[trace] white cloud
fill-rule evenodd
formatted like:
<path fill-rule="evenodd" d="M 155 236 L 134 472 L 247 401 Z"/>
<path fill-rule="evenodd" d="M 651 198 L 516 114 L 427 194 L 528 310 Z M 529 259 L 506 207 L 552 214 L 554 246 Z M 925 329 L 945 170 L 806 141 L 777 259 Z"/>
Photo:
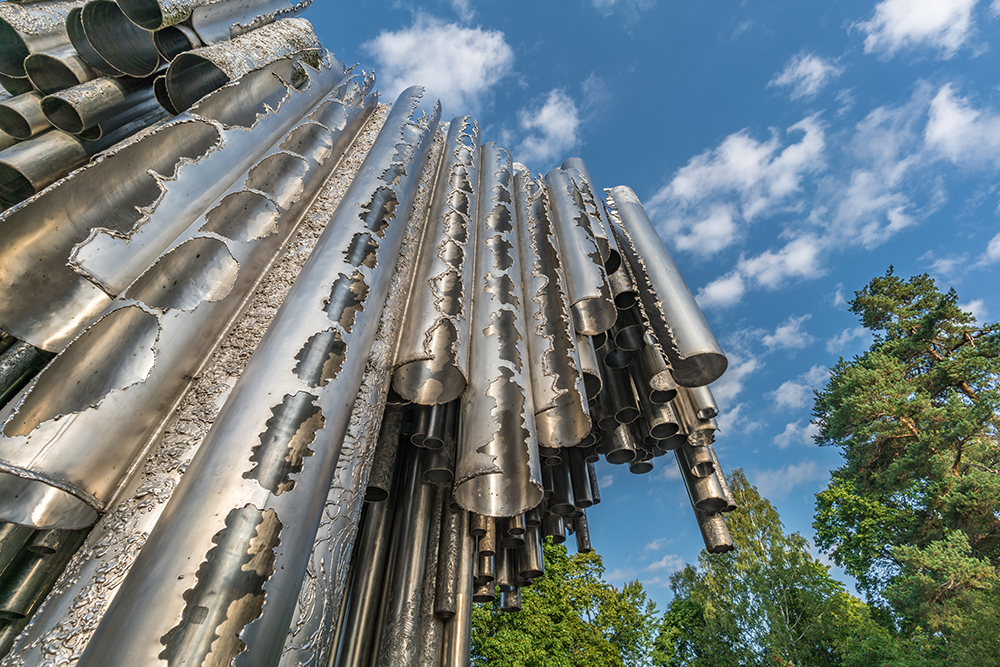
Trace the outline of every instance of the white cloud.
<path fill-rule="evenodd" d="M 761 366 L 759 360 L 744 350 L 736 349 L 729 349 L 729 366 L 724 376 L 711 385 L 712 393 L 720 405 L 735 405 L 735 400 L 743 390 L 747 378 Z"/>
<path fill-rule="evenodd" d="M 987 248 L 982 257 L 981 262 L 983 264 L 991 264 L 1000 262 L 1000 234 L 997 234 L 988 244 Z"/>
<path fill-rule="evenodd" d="M 990 12 L 993 17 L 1000 17 L 1000 0 L 994 0 L 991 6 Z"/>
<path fill-rule="evenodd" d="M 565 153 L 580 143 L 579 132 L 581 122 L 575 102 L 562 89 L 553 89 L 548 94 L 543 104 L 537 107 L 522 109 L 518 114 L 518 121 L 521 130 L 528 133 L 515 150 L 515 157 L 518 161 L 527 163 L 538 162 L 547 164 L 557 159 L 568 157 Z"/>
<path fill-rule="evenodd" d="M 654 572 L 664 570 L 672 572 L 682 569 L 685 565 L 685 561 L 682 557 L 675 554 L 667 554 L 660 560 L 650 564 L 645 569 L 649 572 Z"/>
<path fill-rule="evenodd" d="M 726 307 L 738 303 L 746 291 L 746 286 L 742 276 L 737 272 L 732 272 L 714 280 L 699 290 L 696 296 L 696 300 L 703 310 L 715 307 Z"/>
<path fill-rule="evenodd" d="M 813 422 L 809 422 L 803 427 L 800 422 L 786 424 L 786 430 L 774 438 L 774 442 L 779 448 L 784 449 L 792 445 L 810 445 L 814 443 L 814 437 L 819 434 L 819 426 Z"/>
<path fill-rule="evenodd" d="M 807 461 L 799 464 L 790 464 L 781 468 L 762 471 L 751 471 L 750 477 L 758 490 L 763 497 L 773 501 L 783 499 L 797 486 L 826 479 L 828 475 L 828 471 L 821 469 L 815 461 Z"/>
<path fill-rule="evenodd" d="M 749 434 L 760 430 L 766 426 L 765 422 L 752 419 L 757 414 L 752 412 L 748 403 L 742 402 L 730 407 L 726 407 L 717 418 L 720 430 L 730 436 L 737 434 Z"/>
<path fill-rule="evenodd" d="M 768 87 L 792 87 L 790 95 L 791 100 L 815 97 L 825 86 L 843 73 L 844 68 L 838 65 L 832 60 L 822 58 L 814 54 L 800 53 L 789 60 L 783 71 L 768 83 Z"/>
<path fill-rule="evenodd" d="M 424 85 L 430 94 L 440 97 L 446 116 L 477 111 L 485 102 L 491 88 L 512 71 L 514 60 L 514 53 L 502 32 L 468 28 L 419 14 L 411 27 L 394 32 L 384 31 L 372 40 L 364 44 L 363 48 L 375 58 L 379 68 L 381 90 L 393 99 L 404 89 L 412 85 Z"/>
<path fill-rule="evenodd" d="M 472 7 L 472 0 L 450 0 L 450 4 L 456 13 L 463 22 L 468 22 L 474 17 L 475 11 Z"/>
<path fill-rule="evenodd" d="M 611 475 L 602 475 L 599 479 L 599 488 L 606 490 L 612 487 L 614 483 L 614 477 Z"/>
<path fill-rule="evenodd" d="M 792 316 L 782 324 L 778 326 L 774 333 L 766 333 L 762 338 L 762 342 L 769 350 L 780 349 L 804 349 L 816 339 L 803 329 L 803 324 L 812 317 L 808 314 L 799 317 Z"/>
<path fill-rule="evenodd" d="M 660 538 L 650 542 L 645 546 L 644 551 L 647 552 L 659 551 L 661 549 L 667 544 L 668 540 L 667 538 Z"/>
<path fill-rule="evenodd" d="M 845 329 L 835 336 L 829 339 L 826 344 L 826 349 L 829 353 L 843 356 L 846 351 L 869 345 L 871 341 L 871 335 L 869 331 L 863 327 L 859 326 Z M 858 346 L 852 344 L 856 341 L 864 341 L 863 345 Z"/>
<path fill-rule="evenodd" d="M 927 144 L 953 163 L 960 164 L 994 163 L 1000 165 L 1000 114 L 974 109 L 967 99 L 956 95 L 951 84 L 941 88 L 930 104 L 930 117 L 924 134 Z"/>
<path fill-rule="evenodd" d="M 792 410 L 805 408 L 810 404 L 814 396 L 813 392 L 824 385 L 829 375 L 829 369 L 822 365 L 816 365 L 795 380 L 786 381 L 776 390 L 769 394 L 777 407 Z"/>
<path fill-rule="evenodd" d="M 834 307 L 839 308 L 845 307 L 848 303 L 844 292 L 844 287 L 842 283 L 838 283 L 835 295 L 834 294 L 833 303 Z"/>
<path fill-rule="evenodd" d="M 972 15 L 977 0 L 884 0 L 875 7 L 874 15 L 868 20 L 854 24 L 866 34 L 865 49 L 866 53 L 880 53 L 891 56 L 905 48 L 926 47 L 940 51 L 943 58 L 951 58 L 974 31 Z"/>
<path fill-rule="evenodd" d="M 988 316 L 988 312 L 983 299 L 977 299 L 966 303 L 958 304 L 958 308 L 965 312 L 971 312 L 976 319 L 981 322 L 985 320 Z"/>
<path fill-rule="evenodd" d="M 656 5 L 656 0 L 591 0 L 591 4 L 599 11 L 604 14 L 609 15 L 617 9 L 624 10 L 629 16 L 634 17 L 640 12 L 651 8 Z"/>
<path fill-rule="evenodd" d="M 823 248 L 823 241 L 815 236 L 807 235 L 793 239 L 776 251 L 769 250 L 751 258 L 742 258 L 738 265 L 739 271 L 762 286 L 773 289 L 780 287 L 791 279 L 812 278 L 821 276 L 825 271 L 820 265 L 819 256 Z"/>

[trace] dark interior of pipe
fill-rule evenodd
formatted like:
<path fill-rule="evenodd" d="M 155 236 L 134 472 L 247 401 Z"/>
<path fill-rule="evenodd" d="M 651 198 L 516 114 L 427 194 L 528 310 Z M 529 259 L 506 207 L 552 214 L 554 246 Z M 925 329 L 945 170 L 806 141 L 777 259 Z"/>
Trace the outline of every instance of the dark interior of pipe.
<path fill-rule="evenodd" d="M 0 105 L 0 129 L 13 137 L 20 139 L 27 139 L 31 137 L 31 129 L 30 125 L 24 117 L 17 111 L 7 106 Z"/>
<path fill-rule="evenodd" d="M 229 80 L 228 76 L 214 64 L 199 56 L 184 52 L 175 58 L 167 72 L 166 85 L 171 101 L 178 110 L 186 110 L 203 97 L 227 84 Z"/>
<path fill-rule="evenodd" d="M 35 189 L 28 179 L 17 169 L 0 161 L 0 201 L 8 205 L 13 205 L 30 197 L 35 193 Z"/>
<path fill-rule="evenodd" d="M 116 3 L 109 0 L 95 0 L 85 5 L 82 15 L 83 28 L 87 38 L 96 51 L 114 67 L 131 76 L 140 77 L 148 76 L 157 70 L 160 60 L 151 32 L 141 28 L 127 18 Z"/>
<path fill-rule="evenodd" d="M 163 16 L 158 3 L 156 0 L 118 0 L 118 3 L 125 15 L 135 23 L 144 28 L 151 31 L 159 29 L 163 21 Z"/>
<path fill-rule="evenodd" d="M 83 120 L 75 108 L 65 100 L 55 97 L 50 96 L 43 99 L 41 104 L 42 110 L 45 115 L 54 126 L 72 134 L 76 134 L 81 132 L 85 129 Z"/>
<path fill-rule="evenodd" d="M 0 19 L 0 73 L 13 77 L 25 77 L 24 60 L 31 54 L 20 35 L 6 20 Z"/>
<path fill-rule="evenodd" d="M 176 115 L 179 113 L 169 96 L 166 85 L 166 79 L 164 75 L 156 78 L 153 85 L 154 95 L 158 103 L 167 111 L 172 115 Z"/>
<path fill-rule="evenodd" d="M 71 43 L 79 55 L 93 68 L 101 73 L 114 76 L 123 74 L 112 66 L 96 51 L 84 32 L 82 20 L 82 9 L 74 8 L 67 15 L 66 27 Z"/>
<path fill-rule="evenodd" d="M 48 95 L 79 84 L 79 78 L 74 71 L 59 59 L 43 53 L 29 56 L 25 61 L 25 67 L 30 83 L 43 94 Z"/>
<path fill-rule="evenodd" d="M 170 61 L 182 53 L 191 50 L 194 46 L 188 36 L 181 30 L 173 26 L 159 30 L 154 33 L 154 43 L 159 53 L 165 60 Z"/>
<path fill-rule="evenodd" d="M 13 96 L 16 96 L 33 90 L 33 86 L 28 78 L 17 78 L 0 74 L 0 85 L 9 93 Z"/>

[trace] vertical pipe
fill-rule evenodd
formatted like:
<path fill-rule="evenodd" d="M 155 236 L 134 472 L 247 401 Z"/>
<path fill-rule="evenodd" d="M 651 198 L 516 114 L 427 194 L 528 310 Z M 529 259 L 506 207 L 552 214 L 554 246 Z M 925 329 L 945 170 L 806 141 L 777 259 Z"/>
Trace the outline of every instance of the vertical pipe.
<path fill-rule="evenodd" d="M 726 553 L 734 549 L 734 543 L 723 516 L 719 513 L 711 514 L 695 509 L 695 514 L 706 548 L 711 553 Z"/>
<path fill-rule="evenodd" d="M 569 458 L 568 465 L 573 493 L 573 505 L 579 509 L 585 509 L 594 505 L 593 497 L 589 479 L 587 464 L 584 458 L 584 453 L 579 447 L 569 450 Z"/>
<path fill-rule="evenodd" d="M 387 405 L 385 409 L 365 496 L 367 502 L 384 502 L 389 497 L 396 468 L 405 409 L 400 406 Z"/>
<path fill-rule="evenodd" d="M 592 461 L 587 463 L 588 472 L 594 505 L 600 504 L 601 500 L 599 486 L 599 482 L 595 464 Z"/>
<path fill-rule="evenodd" d="M 458 598 L 460 586 L 461 554 L 463 547 L 462 539 L 473 539 L 469 530 L 469 513 L 461 509 L 453 508 L 450 496 L 446 501 L 447 506 L 445 510 L 440 541 L 437 579 L 436 580 L 435 615 L 444 620 L 453 618 L 458 610 Z"/>
<path fill-rule="evenodd" d="M 577 553 L 589 553 L 593 551 L 591 540 L 587 515 L 584 510 L 579 518 L 578 516 L 574 521 L 575 534 L 577 547 Z"/>
<path fill-rule="evenodd" d="M 414 664 L 418 667 L 438 667 L 441 651 L 444 622 L 435 616 L 435 603 L 437 568 L 443 516 L 444 503 L 451 490 L 440 485 L 435 492 L 432 505 L 432 513 L 426 548 L 426 554 L 419 613 L 419 625 L 416 636 L 418 644 L 417 657 Z M 430 458 L 427 452 L 425 458 Z"/>
<path fill-rule="evenodd" d="M 470 663 L 470 652 L 472 629 L 473 578 L 474 560 L 474 541 L 468 532 L 468 520 L 458 521 L 458 534 L 456 559 L 457 563 L 456 576 L 455 611 L 453 617 L 446 622 L 442 640 L 441 667 L 468 667 Z M 459 514 L 465 519 L 467 513 L 460 510 Z"/>

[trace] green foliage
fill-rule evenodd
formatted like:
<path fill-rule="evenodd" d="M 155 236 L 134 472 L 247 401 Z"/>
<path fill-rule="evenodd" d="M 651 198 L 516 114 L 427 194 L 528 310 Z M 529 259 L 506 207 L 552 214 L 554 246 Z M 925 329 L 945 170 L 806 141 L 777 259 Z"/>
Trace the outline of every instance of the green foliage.
<path fill-rule="evenodd" d="M 952 657 L 968 649 L 969 660 L 1000 651 L 997 640 L 982 628 L 998 626 L 997 569 L 1000 564 L 1000 445 L 998 434 L 1000 331 L 996 325 L 983 325 L 959 308 L 955 290 L 942 294 L 927 274 L 903 280 L 890 271 L 857 292 L 850 308 L 876 336 L 871 349 L 853 360 L 839 360 L 825 389 L 817 394 L 814 416 L 820 427 L 819 444 L 841 448 L 845 461 L 826 490 L 818 495 L 815 522 L 819 547 L 832 551 L 834 561 L 855 577 L 871 602 L 881 607 L 879 619 L 913 637 L 930 636 Z"/>
<path fill-rule="evenodd" d="M 580 665 L 619 667 L 636 667 L 648 665 L 658 622 L 655 605 L 647 596 L 639 582 L 628 582 L 620 591 L 603 580 L 604 567 L 597 553 L 569 555 L 565 547 L 547 541 L 545 547 L 546 575 L 522 591 L 522 611 L 510 614 L 501 612 L 498 603 L 476 605 L 473 614 L 472 665 L 495 667 L 573 667 Z"/>

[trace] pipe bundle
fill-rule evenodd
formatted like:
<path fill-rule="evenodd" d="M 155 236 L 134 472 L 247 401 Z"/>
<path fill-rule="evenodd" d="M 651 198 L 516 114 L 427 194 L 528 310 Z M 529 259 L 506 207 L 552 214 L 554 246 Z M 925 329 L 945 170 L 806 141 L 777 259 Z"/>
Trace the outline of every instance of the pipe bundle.
<path fill-rule="evenodd" d="M 442 124 L 439 106 L 416 87 L 404 91 L 390 108 L 378 105 L 373 76 L 345 68 L 321 48 L 309 23 L 295 16 L 310 4 L 291 0 L 44 0 L 0 5 L 0 80 L 15 95 L 0 102 L 0 197 L 13 207 L 0 214 L 0 545 L 0 653 L 10 665 L 468 665 L 473 603 L 519 611 L 522 591 L 544 574 L 543 541 L 574 538 L 579 552 L 592 550 L 587 511 L 600 503 L 599 460 L 643 474 L 673 451 L 709 551 L 733 548 L 722 514 L 736 508 L 714 449 L 719 408 L 707 386 L 725 372 L 726 357 L 636 195 L 626 187 L 599 191 L 582 160 L 574 157 L 542 178 L 484 137 L 469 115 Z"/>

